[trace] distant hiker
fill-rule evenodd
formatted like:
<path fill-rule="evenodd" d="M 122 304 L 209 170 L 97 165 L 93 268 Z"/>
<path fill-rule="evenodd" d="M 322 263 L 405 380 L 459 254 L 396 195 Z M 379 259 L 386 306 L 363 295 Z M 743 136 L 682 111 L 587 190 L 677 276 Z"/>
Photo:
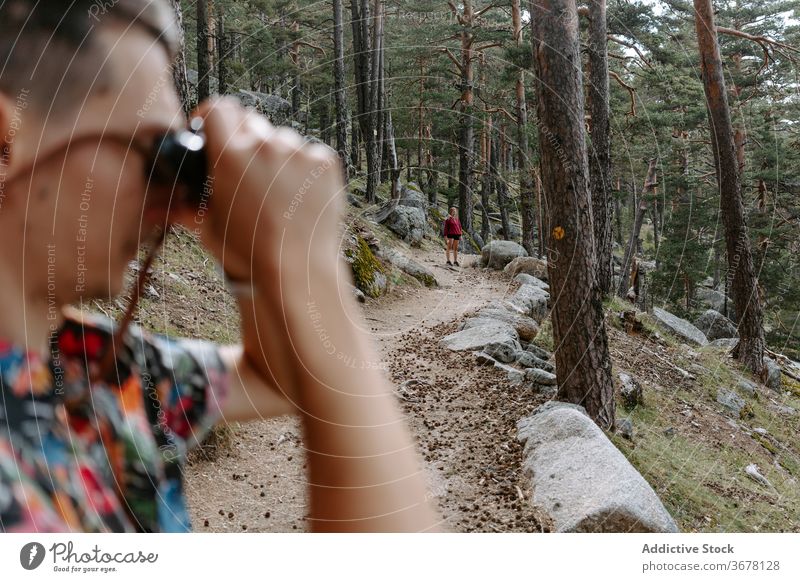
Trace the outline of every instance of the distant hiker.
<path fill-rule="evenodd" d="M 462 229 L 457 214 L 457 208 L 451 207 L 449 211 L 449 215 L 444 223 L 444 232 L 446 243 L 446 257 L 448 265 L 460 266 L 458 259 L 458 251 L 459 243 L 462 233 Z M 453 255 L 453 263 L 450 259 L 450 253 L 452 249 Z"/>

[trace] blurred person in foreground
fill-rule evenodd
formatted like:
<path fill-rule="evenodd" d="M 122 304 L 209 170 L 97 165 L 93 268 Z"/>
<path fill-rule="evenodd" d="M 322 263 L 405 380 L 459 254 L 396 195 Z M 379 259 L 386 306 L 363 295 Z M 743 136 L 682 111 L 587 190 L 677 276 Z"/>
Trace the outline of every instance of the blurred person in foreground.
<path fill-rule="evenodd" d="M 296 413 L 302 420 L 308 461 L 309 523 L 314 531 L 432 531 L 439 519 L 428 504 L 420 465 L 387 381 L 374 364 L 376 356 L 360 325 L 361 317 L 349 293 L 335 292 L 349 276 L 338 255 L 343 186 L 336 154 L 326 146 L 310 144 L 292 130 L 274 127 L 263 117 L 225 98 L 202 103 L 194 114 L 204 119 L 211 189 L 203 216 L 187 205 L 175 204 L 170 185 L 150 182 L 146 157 L 158 135 L 186 128 L 187 121 L 170 78 L 178 31 L 170 8 L 163 0 L 120 0 L 102 5 L 84 0 L 61 4 L 10 0 L 0 3 L 0 418 L 0 532 L 115 531 L 169 532 L 191 530 L 181 481 L 186 455 L 215 424 Z M 197 233 L 233 285 L 242 321 L 241 345 L 223 346 L 195 339 L 172 338 L 131 327 L 113 353 L 114 373 L 110 379 L 95 377 L 117 323 L 73 308 L 121 294 L 126 267 L 152 232 L 182 223 Z"/>

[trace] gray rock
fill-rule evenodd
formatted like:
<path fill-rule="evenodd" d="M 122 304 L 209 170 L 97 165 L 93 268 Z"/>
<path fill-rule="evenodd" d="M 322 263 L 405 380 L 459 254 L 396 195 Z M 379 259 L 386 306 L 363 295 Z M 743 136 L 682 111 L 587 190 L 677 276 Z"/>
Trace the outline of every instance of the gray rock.
<path fill-rule="evenodd" d="M 797 410 L 792 407 L 778 404 L 770 403 L 770 409 L 782 415 L 790 416 L 794 416 L 797 414 Z"/>
<path fill-rule="evenodd" d="M 517 386 L 522 384 L 525 378 L 525 376 L 523 372 L 509 365 L 497 362 L 494 365 L 496 368 L 506 373 L 507 378 L 512 385 Z"/>
<path fill-rule="evenodd" d="M 738 338 L 738 332 L 735 325 L 726 317 L 717 311 L 710 309 L 704 312 L 700 317 L 698 317 L 694 324 L 698 329 L 704 333 L 709 341 L 726 338 Z"/>
<path fill-rule="evenodd" d="M 509 298 L 508 302 L 520 309 L 527 315 L 531 317 L 536 321 L 540 321 L 546 317 L 548 310 L 548 302 L 550 298 L 550 294 L 542 289 L 532 285 L 523 285 Z"/>
<path fill-rule="evenodd" d="M 475 352 L 476 358 L 476 364 L 484 366 L 489 365 L 493 366 L 498 363 L 493 357 L 486 353 L 482 351 L 478 352 Z"/>
<path fill-rule="evenodd" d="M 523 257 L 527 256 L 527 251 L 520 245 L 512 241 L 500 240 L 494 240 L 483 246 L 481 253 L 481 262 L 482 266 L 498 270 L 502 269 L 513 260 L 518 257 Z"/>
<path fill-rule="evenodd" d="M 546 350 L 532 343 L 530 343 L 526 346 L 525 350 L 532 353 L 539 358 L 543 360 L 548 360 L 551 358 L 551 354 Z"/>
<path fill-rule="evenodd" d="M 474 327 L 450 334 L 439 341 L 442 346 L 454 351 L 483 351 L 495 358 L 491 350 L 497 350 L 496 346 L 505 345 L 512 355 L 521 348 L 518 340 L 518 336 L 513 327 L 505 323 L 497 321 L 493 324 Z"/>
<path fill-rule="evenodd" d="M 747 403 L 742 398 L 733 391 L 723 388 L 719 388 L 717 394 L 716 401 L 720 404 L 730 413 L 736 418 L 740 418 Z"/>
<path fill-rule="evenodd" d="M 520 284 L 526 284 L 535 286 L 549 292 L 549 285 L 543 281 L 533 276 L 526 273 L 519 273 L 514 277 L 513 282 Z"/>
<path fill-rule="evenodd" d="M 580 407 L 559 405 L 551 402 L 517 423 L 518 440 L 525 442 L 523 467 L 533 484 L 532 504 L 547 513 L 553 520 L 557 532 L 678 532 L 678 527 L 650 486 Z"/>
<path fill-rule="evenodd" d="M 395 201 L 391 201 L 386 204 L 392 208 L 388 211 L 380 210 L 376 213 L 376 217 L 385 213 L 385 218 L 377 221 L 382 223 L 393 232 L 407 242 L 415 245 L 421 243 L 424 235 L 427 224 L 426 216 L 424 211 L 415 207 L 398 205 Z"/>
<path fill-rule="evenodd" d="M 715 290 L 702 287 L 696 289 L 695 294 L 696 302 L 700 305 L 714 310 L 721 313 L 724 309 L 725 303 L 725 294 Z"/>
<path fill-rule="evenodd" d="M 669 427 L 663 431 L 663 433 L 666 437 L 671 438 L 675 436 L 677 431 L 674 427 Z"/>
<path fill-rule="evenodd" d="M 702 332 L 689 322 L 674 315 L 660 308 L 653 308 L 653 315 L 656 321 L 661 327 L 677 336 L 692 345 L 703 346 L 708 344 L 708 340 Z"/>
<path fill-rule="evenodd" d="M 399 202 L 398 203 L 403 206 L 419 208 L 424 212 L 427 212 L 428 208 L 428 201 L 426 196 L 414 182 L 401 186 Z"/>
<path fill-rule="evenodd" d="M 506 364 L 515 362 L 517 350 L 515 349 L 515 345 L 520 345 L 510 342 L 504 342 L 500 343 L 494 343 L 484 346 L 484 352 L 498 361 Z"/>
<path fill-rule="evenodd" d="M 618 376 L 621 383 L 620 393 L 622 397 L 624 407 L 630 410 L 640 405 L 644 405 L 643 391 L 640 383 L 627 373 L 620 372 Z"/>
<path fill-rule="evenodd" d="M 365 295 L 361 290 L 354 286 L 352 286 L 352 291 L 357 301 L 363 303 L 367 300 Z"/>
<path fill-rule="evenodd" d="M 349 204 L 358 208 L 362 208 L 364 206 L 363 205 L 362 201 L 353 194 L 348 192 L 347 196 L 347 200 Z"/>
<path fill-rule="evenodd" d="M 756 395 L 757 388 L 756 384 L 747 379 L 740 377 L 737 382 L 737 388 L 743 393 L 751 397 Z"/>
<path fill-rule="evenodd" d="M 527 368 L 537 368 L 553 373 L 555 368 L 552 363 L 549 362 L 540 358 L 531 351 L 523 350 L 516 354 L 516 363 L 521 366 Z"/>
<path fill-rule="evenodd" d="M 558 391 L 558 387 L 555 385 L 547 385 L 535 384 L 531 383 L 530 386 L 533 393 L 539 395 L 544 396 L 548 398 L 556 398 Z"/>
<path fill-rule="evenodd" d="M 502 321 L 511 325 L 515 328 L 521 340 L 529 341 L 536 337 L 539 330 L 539 326 L 535 320 L 523 314 L 503 308 L 487 307 L 478 312 L 477 318 L 484 319 L 493 319 Z"/>
<path fill-rule="evenodd" d="M 766 369 L 767 377 L 765 383 L 768 388 L 780 393 L 782 390 L 781 370 L 777 363 L 772 358 L 764 357 L 764 364 Z"/>
<path fill-rule="evenodd" d="M 732 349 L 738 342 L 738 338 L 722 338 L 711 341 L 708 345 L 711 347 L 725 349 Z"/>
<path fill-rule="evenodd" d="M 616 429 L 618 434 L 624 438 L 629 440 L 633 440 L 633 425 L 631 420 L 627 418 L 623 419 L 620 419 L 617 423 Z"/>
<path fill-rule="evenodd" d="M 504 272 L 508 273 L 513 277 L 520 273 L 524 273 L 535 277 L 544 281 L 548 280 L 547 263 L 545 260 L 534 257 L 521 256 L 514 259 L 504 267 Z"/>
<path fill-rule="evenodd" d="M 754 463 L 749 465 L 745 468 L 745 473 L 752 479 L 758 483 L 769 488 L 773 488 L 771 483 L 760 471 L 758 466 Z"/>
<path fill-rule="evenodd" d="M 557 382 L 556 376 L 553 374 L 544 370 L 535 368 L 531 368 L 525 371 L 525 379 L 535 384 L 546 386 L 554 386 Z"/>
<path fill-rule="evenodd" d="M 378 254 L 383 259 L 407 274 L 413 277 L 427 287 L 438 287 L 438 282 L 434 274 L 431 270 L 396 250 L 392 248 L 388 248 L 380 250 Z"/>
<path fill-rule="evenodd" d="M 233 95 L 246 107 L 251 107 L 268 117 L 273 124 L 278 125 L 285 125 L 290 121 L 292 108 L 290 102 L 278 96 L 252 91 L 244 90 L 240 90 Z"/>

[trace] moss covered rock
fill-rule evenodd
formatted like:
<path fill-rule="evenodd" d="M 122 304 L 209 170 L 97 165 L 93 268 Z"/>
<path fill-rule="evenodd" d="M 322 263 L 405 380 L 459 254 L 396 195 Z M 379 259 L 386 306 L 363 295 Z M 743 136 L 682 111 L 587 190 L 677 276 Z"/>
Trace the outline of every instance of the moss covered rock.
<path fill-rule="evenodd" d="M 365 294 L 374 298 L 386 293 L 388 285 L 385 268 L 377 259 L 365 241 L 361 236 L 357 236 L 355 248 L 345 250 L 345 255 L 351 265 L 355 286 Z"/>

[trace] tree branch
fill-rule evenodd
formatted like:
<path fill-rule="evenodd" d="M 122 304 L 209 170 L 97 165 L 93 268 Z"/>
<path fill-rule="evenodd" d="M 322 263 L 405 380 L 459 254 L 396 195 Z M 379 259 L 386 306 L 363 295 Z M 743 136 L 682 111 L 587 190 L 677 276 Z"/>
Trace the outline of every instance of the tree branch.
<path fill-rule="evenodd" d="M 607 35 L 608 40 L 610 40 L 616 43 L 631 49 L 634 50 L 642 61 L 647 67 L 652 69 L 652 65 L 650 63 L 645 57 L 638 47 L 633 43 L 626 41 L 615 36 L 610 34 Z"/>
<path fill-rule="evenodd" d="M 623 87 L 629 92 L 630 100 L 631 105 L 630 110 L 626 115 L 636 117 L 635 97 L 636 93 L 634 88 L 623 81 L 621 77 L 617 73 L 613 71 L 609 71 L 609 76 L 614 79 Z"/>

